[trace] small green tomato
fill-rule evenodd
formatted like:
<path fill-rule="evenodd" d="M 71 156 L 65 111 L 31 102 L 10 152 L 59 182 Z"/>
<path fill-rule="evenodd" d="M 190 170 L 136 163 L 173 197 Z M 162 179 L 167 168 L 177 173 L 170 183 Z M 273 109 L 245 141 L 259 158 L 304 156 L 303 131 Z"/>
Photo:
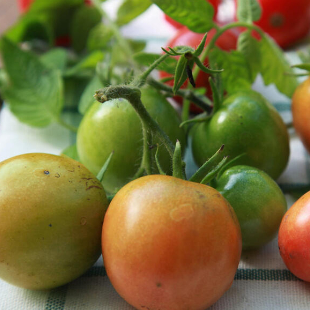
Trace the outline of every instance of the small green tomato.
<path fill-rule="evenodd" d="M 276 236 L 282 219 L 287 209 L 287 204 L 284 196 L 278 184 L 268 175 L 257 168 L 241 165 L 228 168 L 215 182 L 215 188 L 226 198 L 233 208 L 239 221 L 241 229 L 243 249 L 250 249 L 260 247 L 272 240 Z"/>

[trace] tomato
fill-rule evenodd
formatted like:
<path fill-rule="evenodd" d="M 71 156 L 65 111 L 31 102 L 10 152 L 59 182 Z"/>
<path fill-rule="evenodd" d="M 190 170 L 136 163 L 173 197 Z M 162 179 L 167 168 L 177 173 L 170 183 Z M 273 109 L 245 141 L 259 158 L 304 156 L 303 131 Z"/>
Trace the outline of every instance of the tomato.
<path fill-rule="evenodd" d="M 274 107 L 260 94 L 254 91 L 251 90 L 247 91 L 241 91 L 227 97 L 218 109 L 209 120 L 197 124 L 191 129 L 192 143 L 192 151 L 195 162 L 200 166 L 209 158 L 224 144 L 223 154 L 228 156 L 232 159 L 239 155 L 245 153 L 234 164 L 239 164 L 253 166 L 262 170 L 269 174 L 274 179 L 278 178 L 285 168 L 288 162 L 289 156 L 289 138 L 287 129 L 281 117 Z"/>
<path fill-rule="evenodd" d="M 307 79 L 298 86 L 293 95 L 291 108 L 292 110 L 293 124 L 296 131 L 308 152 L 310 152 L 310 126 L 309 122 L 310 110 L 310 77 Z"/>
<path fill-rule="evenodd" d="M 208 186 L 179 179 L 170 176 L 156 175 L 150 175 L 134 180 L 123 187 L 114 197 L 105 216 L 102 233 L 102 248 L 104 264 L 108 276 L 117 292 L 130 304 L 137 309 L 193 309 L 205 309 L 217 301 L 232 284 L 238 265 L 241 253 L 241 237 L 239 223 L 233 210 L 229 204 L 218 191 Z"/>
<path fill-rule="evenodd" d="M 280 254 L 288 269 L 297 277 L 305 281 L 310 282 L 310 253 L 309 249 L 310 239 L 310 192 L 307 192 L 291 206 L 284 216 L 280 226 L 278 238 L 278 242 Z"/>
<path fill-rule="evenodd" d="M 167 22 L 168 22 L 173 26 L 178 29 L 184 27 L 182 24 L 176 21 L 167 15 L 164 15 L 165 18 Z M 218 9 L 218 7 L 221 1 L 222 0 L 206 0 L 211 3 L 214 9 L 214 13 L 213 17 L 215 20 L 217 15 Z"/>
<path fill-rule="evenodd" d="M 309 0 L 258 0 L 262 8 L 262 17 L 254 23 L 271 36 L 282 48 L 286 48 L 307 36 L 310 30 L 310 4 Z M 237 0 L 235 0 L 236 4 Z"/>
<path fill-rule="evenodd" d="M 242 165 L 238 165 L 227 169 L 215 182 L 215 187 L 228 201 L 233 208 L 240 224 L 242 236 L 242 247 L 245 250 L 261 247 L 273 239 L 277 233 L 282 219 L 287 209 L 287 204 L 284 195 L 276 182 L 268 175 L 264 172 L 256 168 Z"/>
<path fill-rule="evenodd" d="M 79 127 L 77 135 L 77 148 L 80 160 L 84 164 L 95 174 L 97 174 L 110 154 L 114 151 L 113 156 L 105 175 L 103 179 L 103 184 L 106 191 L 113 193 L 129 181 L 134 175 L 139 167 L 142 156 L 143 143 L 142 126 L 139 117 L 128 101 L 124 99 L 109 100 L 103 104 L 95 102 L 87 112 L 83 118 Z M 179 128 L 180 119 L 177 113 L 164 96 L 163 96 L 153 88 L 146 87 L 141 89 L 142 94 L 141 98 L 143 103 L 150 114 L 159 124 L 162 129 L 166 132 L 174 144 L 178 138 L 183 148 L 186 144 L 186 138 L 183 129 Z M 171 170 L 171 160 L 169 155 L 164 146 L 160 145 L 160 150 L 159 159 L 164 170 L 168 172 Z M 159 142 L 157 138 L 154 143 Z"/>
<path fill-rule="evenodd" d="M 82 164 L 69 158 L 49 154 L 35 153 L 21 155 L 8 159 L 0 163 L 0 219 L 1 223 L 0 246 L 0 278 L 14 285 L 29 289 L 42 290 L 54 288 L 68 283 L 81 275 L 96 262 L 101 253 L 101 234 L 103 218 L 108 204 L 106 196 L 101 183 Z"/>
<path fill-rule="evenodd" d="M 175 35 L 167 44 L 168 47 L 172 47 L 184 45 L 190 46 L 194 48 L 198 47 L 199 44 L 203 38 L 204 34 L 196 33 L 191 31 L 186 28 L 181 28 Z M 238 36 L 239 31 L 235 29 L 231 29 L 224 32 L 219 38 L 215 45 L 222 49 L 227 51 L 236 49 Z M 202 87 L 206 88 L 206 95 L 212 100 L 211 88 L 208 81 L 210 75 L 202 71 L 200 71 L 196 80 L 196 88 Z M 208 33 L 206 44 L 207 46 L 216 32 L 216 30 L 212 28 Z M 196 113 L 201 112 L 201 109 L 193 104 L 192 104 L 190 108 L 191 111 Z M 166 72 L 160 71 L 160 78 L 166 78 L 172 76 Z M 175 95 L 174 99 L 180 104 L 182 103 L 182 98 Z M 166 83 L 172 86 L 174 82 L 173 80 Z M 208 66 L 208 59 L 206 59 L 204 63 L 205 66 Z M 188 82 L 186 81 L 182 87 L 186 87 Z"/>

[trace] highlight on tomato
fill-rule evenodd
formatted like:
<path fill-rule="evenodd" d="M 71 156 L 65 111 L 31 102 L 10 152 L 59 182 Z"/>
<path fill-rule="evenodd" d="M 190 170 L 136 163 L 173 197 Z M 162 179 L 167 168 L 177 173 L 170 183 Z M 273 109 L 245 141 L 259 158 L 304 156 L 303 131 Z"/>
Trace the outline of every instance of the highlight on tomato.
<path fill-rule="evenodd" d="M 166 43 L 167 47 L 172 47 L 185 45 L 191 47 L 196 48 L 202 40 L 204 36 L 204 34 L 192 32 L 186 28 L 182 28 Z M 226 51 L 235 50 L 237 46 L 237 42 L 239 33 L 239 30 L 235 28 L 226 30 L 218 39 L 215 45 L 220 48 Z M 208 80 L 210 76 L 209 74 L 204 72 L 201 70 L 198 75 L 196 81 L 195 79 L 196 88 L 202 87 L 206 88 L 206 94 L 212 101 L 212 93 L 210 85 Z M 215 35 L 216 31 L 215 29 L 212 29 L 208 32 L 205 46 L 207 46 L 214 35 Z M 198 113 L 202 111 L 201 109 L 193 104 L 191 104 L 190 108 L 191 112 Z M 172 76 L 165 71 L 160 71 L 160 78 L 165 79 Z M 182 98 L 178 96 L 173 96 L 174 99 L 178 104 L 182 104 Z M 171 80 L 166 82 L 168 85 L 172 86 L 175 81 Z M 208 58 L 204 62 L 205 67 L 209 65 Z M 187 81 L 183 84 L 182 88 L 186 87 L 189 81 Z"/>
<path fill-rule="evenodd" d="M 310 282 L 310 253 L 309 249 L 310 239 L 310 192 L 307 192 L 294 203 L 288 210 L 282 220 L 279 231 L 278 240 L 279 252 L 287 268 L 297 277 L 305 281 Z"/>
<path fill-rule="evenodd" d="M 240 227 L 234 211 L 225 198 L 215 189 L 206 185 L 183 180 L 175 177 L 163 175 L 148 175 L 130 182 L 117 192 L 110 204 L 104 220 L 102 235 L 102 248 L 104 264 L 108 276 L 116 291 L 130 304 L 138 309 L 188 309 L 197 310 L 206 309 L 218 300 L 232 284 L 239 263 L 241 252 L 241 240 Z"/>

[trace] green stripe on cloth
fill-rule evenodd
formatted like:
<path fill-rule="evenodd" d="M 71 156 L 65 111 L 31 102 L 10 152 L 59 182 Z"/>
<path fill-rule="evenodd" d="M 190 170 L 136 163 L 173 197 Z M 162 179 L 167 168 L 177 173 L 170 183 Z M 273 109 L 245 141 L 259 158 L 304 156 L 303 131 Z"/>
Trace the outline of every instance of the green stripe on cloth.
<path fill-rule="evenodd" d="M 65 305 L 67 290 L 68 286 L 67 285 L 58 288 L 51 291 L 47 299 L 45 307 L 45 310 L 63 310 Z"/>
<path fill-rule="evenodd" d="M 277 270 L 257 269 L 238 269 L 236 274 L 235 276 L 235 280 L 251 280 L 272 281 L 302 281 L 295 277 L 290 271 L 283 269 L 285 270 Z"/>
<path fill-rule="evenodd" d="M 277 269 L 279 270 L 257 269 L 238 269 L 235 275 L 234 280 L 243 280 L 266 281 L 301 281 L 291 273 L 287 270 Z M 69 283 L 68 285 L 51 291 L 46 303 L 45 310 L 64 310 L 66 299 L 66 295 Z M 94 266 L 81 277 L 104 277 L 107 275 L 104 266 Z"/>

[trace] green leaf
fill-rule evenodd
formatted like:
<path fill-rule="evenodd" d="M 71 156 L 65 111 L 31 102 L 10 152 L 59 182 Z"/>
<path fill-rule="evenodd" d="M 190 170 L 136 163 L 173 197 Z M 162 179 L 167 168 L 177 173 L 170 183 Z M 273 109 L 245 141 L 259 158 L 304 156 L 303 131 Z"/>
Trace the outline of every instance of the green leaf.
<path fill-rule="evenodd" d="M 81 114 L 84 115 L 88 109 L 94 102 L 95 101 L 94 97 L 95 91 L 103 87 L 104 86 L 101 82 L 100 78 L 97 76 L 96 74 L 86 87 L 83 93 L 79 102 L 78 109 Z"/>
<path fill-rule="evenodd" d="M 178 22 L 188 27 L 192 31 L 200 33 L 204 33 L 210 30 L 214 25 L 213 19 L 214 11 L 213 7 L 208 1 L 202 0 L 152 0 L 152 2 L 158 6 L 163 12 Z"/>
<path fill-rule="evenodd" d="M 244 22 L 251 23 L 260 19 L 261 18 L 262 10 L 260 5 L 257 0 L 238 0 L 237 3 L 237 17 L 239 21 Z"/>
<path fill-rule="evenodd" d="M 29 9 L 29 12 L 36 12 L 44 10 L 47 10 L 56 9 L 60 7 L 67 7 L 80 5 L 84 5 L 84 0 L 40 0 L 36 0 L 32 2 Z"/>
<path fill-rule="evenodd" d="M 253 83 L 257 75 L 260 71 L 261 63 L 261 58 L 260 45 L 258 41 L 252 36 L 250 31 L 244 31 L 239 35 L 237 48 L 243 55 L 249 64 L 251 76 L 251 80 Z"/>
<path fill-rule="evenodd" d="M 89 34 L 92 29 L 101 22 L 101 17 L 102 19 L 101 12 L 94 6 L 81 6 L 75 13 L 71 25 L 71 29 L 70 33 L 72 41 L 72 46 L 76 52 L 80 52 L 84 50 L 86 46 Z"/>
<path fill-rule="evenodd" d="M 101 50 L 102 50 L 106 49 L 109 41 L 113 38 L 114 34 L 113 30 L 109 27 L 103 23 L 99 23 L 99 24 L 95 26 L 90 30 L 89 35 L 87 41 L 87 47 L 88 51 Z"/>
<path fill-rule="evenodd" d="M 53 70 L 46 66 L 34 55 L 28 52 L 24 51 L 7 39 L 3 37 L 2 42 L 2 58 L 5 70 L 10 80 L 10 84 L 3 88 L 1 91 L 3 97 L 9 105 L 10 109 L 20 121 L 33 126 L 43 127 L 58 119 L 63 107 L 63 85 L 59 70 Z"/>
<path fill-rule="evenodd" d="M 46 66 L 52 69 L 58 69 L 62 73 L 64 72 L 67 64 L 67 59 L 68 55 L 66 50 L 62 48 L 54 48 L 43 54 L 40 58 L 41 62 Z"/>
<path fill-rule="evenodd" d="M 261 72 L 265 85 L 274 84 L 279 91 L 280 92 L 289 97 L 292 97 L 294 91 L 298 85 L 298 80 L 293 74 L 294 72 L 285 56 L 283 52 L 269 36 L 266 33 L 260 41 L 261 63 Z"/>
<path fill-rule="evenodd" d="M 174 95 L 176 92 L 176 91 L 180 89 L 180 88 L 184 83 L 188 77 L 187 73 L 186 68 L 188 65 L 188 61 L 185 57 L 184 55 L 180 57 L 177 63 L 177 66 L 175 72 L 175 78 L 173 88 Z"/>
<path fill-rule="evenodd" d="M 223 89 L 227 91 L 227 93 L 232 93 L 239 90 L 245 90 L 251 88 L 251 76 L 250 69 L 246 60 L 244 56 L 238 51 L 226 52 L 218 48 L 213 48 L 209 55 L 209 59 L 211 67 L 221 68 L 225 70 L 221 74 L 223 85 Z"/>
<path fill-rule="evenodd" d="M 161 57 L 163 55 L 143 52 L 141 52 L 133 55 L 134 60 L 141 65 L 145 66 L 149 66 Z M 158 65 L 157 69 L 168 73 L 174 75 L 176 66 L 178 61 L 174 58 L 169 57 L 163 62 Z"/>
<path fill-rule="evenodd" d="M 103 60 L 104 56 L 103 52 L 96 50 L 82 59 L 81 61 L 74 66 L 70 68 L 65 72 L 65 76 L 67 77 L 72 76 L 81 76 L 88 75 L 93 73 L 98 63 L 99 62 Z"/>
<path fill-rule="evenodd" d="M 33 39 L 38 39 L 46 42 L 51 46 L 54 42 L 55 37 L 50 17 L 46 13 L 38 14 L 32 14 L 28 13 L 21 16 L 16 23 L 11 26 L 5 33 L 5 37 L 9 39 L 14 42 L 20 42 L 29 41 Z"/>
<path fill-rule="evenodd" d="M 125 0 L 119 8 L 117 12 L 117 16 L 116 23 L 120 26 L 122 26 L 128 23 L 140 15 L 150 7 L 152 3 L 150 0 Z"/>
<path fill-rule="evenodd" d="M 308 71 L 310 72 L 310 63 L 305 63 L 303 64 L 299 64 L 291 66 L 294 68 L 297 68 Z"/>

